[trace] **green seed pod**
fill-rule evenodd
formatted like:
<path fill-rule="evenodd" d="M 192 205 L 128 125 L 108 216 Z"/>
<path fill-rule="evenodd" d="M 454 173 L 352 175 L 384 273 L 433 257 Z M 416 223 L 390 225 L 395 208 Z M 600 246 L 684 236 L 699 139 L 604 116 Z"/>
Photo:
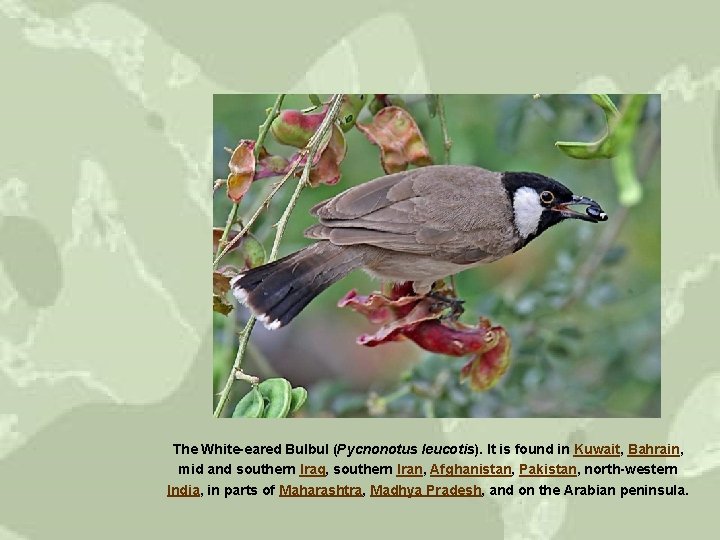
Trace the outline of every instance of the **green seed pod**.
<path fill-rule="evenodd" d="M 641 201 L 643 195 L 642 186 L 639 181 L 635 172 L 632 150 L 627 146 L 612 160 L 613 170 L 618 189 L 618 198 L 620 203 L 624 206 L 633 206 L 637 204 Z"/>
<path fill-rule="evenodd" d="M 619 111 L 607 94 L 591 94 L 591 98 L 594 103 L 601 107 L 606 114 L 609 119 L 619 115 Z"/>
<path fill-rule="evenodd" d="M 294 413 L 298 411 L 306 401 L 308 396 L 307 390 L 303 387 L 297 387 L 292 389 L 291 394 L 291 398 L 290 413 Z"/>
<path fill-rule="evenodd" d="M 259 418 L 263 416 L 265 406 L 263 397 L 257 388 L 252 388 L 246 395 L 242 397 L 236 406 L 232 416 L 234 418 L 238 418 L 242 417 L 247 418 Z"/>
<path fill-rule="evenodd" d="M 325 111 L 313 114 L 305 114 L 298 110 L 283 110 L 279 115 L 272 123 L 270 128 L 272 133 L 276 140 L 282 144 L 299 148 L 304 148 L 307 144 L 313 134 L 319 127 L 326 113 Z"/>
<path fill-rule="evenodd" d="M 349 131 L 354 126 L 358 116 L 367 101 L 368 95 L 364 94 L 355 95 L 351 94 L 345 94 L 343 97 L 343 101 L 338 116 L 338 122 L 341 129 L 345 132 Z"/>
<path fill-rule="evenodd" d="M 264 247 L 252 234 L 248 234 L 242 241 L 241 249 L 244 267 L 250 269 L 264 264 L 266 255 Z"/>
<path fill-rule="evenodd" d="M 267 403 L 264 412 L 263 416 L 267 418 L 282 418 L 286 417 L 290 409 L 292 399 L 291 394 L 292 387 L 287 379 L 281 378 L 272 378 L 264 381 L 258 385 L 258 389 Z"/>

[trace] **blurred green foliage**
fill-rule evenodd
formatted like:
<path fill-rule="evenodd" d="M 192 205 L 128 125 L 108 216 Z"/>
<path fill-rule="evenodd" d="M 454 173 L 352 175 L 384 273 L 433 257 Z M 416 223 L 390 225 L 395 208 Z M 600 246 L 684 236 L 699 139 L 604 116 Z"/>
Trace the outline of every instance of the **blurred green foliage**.
<path fill-rule="evenodd" d="M 442 97 L 452 142 L 452 163 L 477 165 L 494 170 L 536 171 L 558 179 L 575 192 L 596 199 L 611 217 L 605 224 L 561 223 L 511 257 L 457 275 L 458 294 L 467 301 L 464 322 L 475 323 L 481 314 L 506 327 L 512 338 L 511 367 L 497 385 L 489 392 L 477 393 L 458 383 L 459 369 L 468 359 L 430 355 L 408 342 L 367 349 L 355 344 L 355 336 L 372 329 L 360 315 L 336 307 L 336 301 L 353 287 L 365 294 L 381 287 L 362 272 L 355 272 L 323 293 L 287 328 L 272 332 L 256 327 L 244 371 L 264 379 L 280 376 L 308 388 L 308 400 L 298 415 L 323 416 L 552 417 L 575 416 L 660 416 L 660 105 L 658 96 L 649 96 L 629 149 L 643 192 L 641 201 L 630 209 L 620 206 L 612 159 L 574 160 L 554 146 L 558 140 L 593 141 L 605 128 L 604 112 L 586 95 L 513 96 L 451 95 Z M 339 184 L 305 190 L 293 214 L 281 248 L 281 256 L 308 245 L 301 232 L 313 222 L 309 207 L 352 186 L 382 175 L 378 149 L 353 128 L 347 134 L 348 150 Z M 228 147 L 234 147 L 241 138 L 255 138 L 274 95 L 217 95 L 214 104 L 214 177 L 227 177 Z M 248 314 L 240 307 L 227 318 L 214 313 L 215 329 L 213 372 L 215 392 L 223 384 L 233 360 L 237 342 L 237 331 Z M 442 162 L 443 140 L 437 117 L 432 119 L 424 96 L 402 96 L 429 144 L 436 163 Z M 278 196 L 255 228 L 256 237 L 268 247 L 277 220 L 293 189 L 289 185 Z M 241 203 L 241 215 L 250 215 L 271 187 L 273 179 L 257 181 Z M 214 226 L 224 225 L 231 203 L 220 189 L 214 200 Z M 308 95 L 287 96 L 283 108 L 303 108 L 312 104 Z M 230 400 L 229 415 L 250 386 L 237 382 Z M 622 225 L 611 238 L 605 231 L 623 214 Z M 288 149 L 268 140 L 268 150 L 289 155 Z M 599 257 L 598 264 L 583 282 L 589 259 Z M 360 112 L 359 123 L 370 120 L 367 108 Z M 621 96 L 610 96 L 619 105 Z"/>

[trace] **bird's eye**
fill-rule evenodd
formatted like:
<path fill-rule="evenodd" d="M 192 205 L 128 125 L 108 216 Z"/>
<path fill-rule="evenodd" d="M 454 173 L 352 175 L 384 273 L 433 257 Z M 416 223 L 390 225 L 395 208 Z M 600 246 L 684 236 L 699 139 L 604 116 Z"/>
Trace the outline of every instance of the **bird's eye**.
<path fill-rule="evenodd" d="M 555 198 L 553 193 L 549 191 L 543 191 L 540 196 L 541 201 L 546 204 L 549 204 L 553 202 L 554 198 Z"/>

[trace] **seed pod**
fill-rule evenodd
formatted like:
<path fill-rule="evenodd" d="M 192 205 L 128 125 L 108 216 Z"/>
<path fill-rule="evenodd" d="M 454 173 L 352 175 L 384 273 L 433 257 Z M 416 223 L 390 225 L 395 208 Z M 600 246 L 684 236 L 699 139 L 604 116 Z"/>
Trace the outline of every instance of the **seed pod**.
<path fill-rule="evenodd" d="M 239 142 L 238 146 L 234 149 L 229 162 L 230 175 L 227 180 L 227 195 L 234 203 L 238 203 L 249 189 L 254 179 L 256 161 L 254 155 L 255 141 L 244 139 Z"/>
<path fill-rule="evenodd" d="M 367 101 L 368 94 L 361 94 L 357 95 L 349 94 L 344 94 L 338 117 L 338 123 L 341 129 L 345 132 L 349 131 L 355 124 L 358 116 Z"/>
<path fill-rule="evenodd" d="M 320 126 L 327 112 L 327 107 L 322 112 L 310 114 L 297 110 L 283 110 L 272 123 L 270 128 L 272 133 L 276 140 L 282 144 L 299 148 L 304 148 L 314 133 Z"/>
<path fill-rule="evenodd" d="M 272 378 L 264 381 L 258 385 L 258 389 L 267 403 L 264 411 L 263 416 L 267 418 L 281 418 L 286 417 L 290 409 L 292 398 L 290 382 L 283 378 Z"/>
<path fill-rule="evenodd" d="M 379 145 L 381 152 L 381 163 L 386 173 L 390 174 L 406 170 L 409 164 L 424 166 L 432 163 L 429 151 L 422 135 L 414 119 L 405 109 L 396 106 L 384 107 L 377 113 L 370 124 L 357 124 L 358 129 L 374 144 Z"/>
<path fill-rule="evenodd" d="M 291 398 L 290 413 L 294 413 L 298 411 L 306 401 L 308 396 L 307 390 L 303 387 L 297 387 L 292 389 L 291 394 Z"/>
<path fill-rule="evenodd" d="M 233 418 L 243 417 L 246 418 L 259 418 L 263 416 L 265 406 L 263 397 L 257 388 L 252 388 L 237 404 L 232 415 Z"/>

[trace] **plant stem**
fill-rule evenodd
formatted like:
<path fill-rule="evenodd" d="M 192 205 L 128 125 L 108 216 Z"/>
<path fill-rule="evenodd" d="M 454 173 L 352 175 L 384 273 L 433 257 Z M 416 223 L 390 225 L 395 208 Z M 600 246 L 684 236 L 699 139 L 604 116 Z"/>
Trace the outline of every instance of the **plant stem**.
<path fill-rule="evenodd" d="M 219 418 L 229 397 L 231 388 L 233 383 L 236 378 L 236 373 L 240 371 L 240 366 L 246 350 L 250 335 L 254 326 L 256 320 L 255 316 L 251 316 L 248 321 L 240 336 L 238 350 L 228 378 L 223 389 L 220 394 L 220 398 L 214 412 L 215 418 Z"/>
<path fill-rule="evenodd" d="M 257 141 L 253 152 L 256 160 L 263 145 L 271 124 L 274 119 L 278 116 L 280 108 L 286 94 L 279 94 L 276 99 L 274 104 L 267 116 L 264 122 L 260 127 Z M 232 206 L 227 218 L 224 230 L 218 245 L 217 253 L 219 254 L 213 262 L 213 271 L 217 268 L 220 260 L 226 251 L 227 245 L 227 239 L 231 228 L 236 219 L 239 208 L 239 203 L 235 202 Z M 239 238 L 244 235 L 238 235 Z"/>
<path fill-rule="evenodd" d="M 444 160 L 445 164 L 450 164 L 450 154 L 452 146 L 452 140 L 449 136 L 443 100 L 441 95 L 437 94 L 437 111 L 443 136 L 444 156 Z"/>
<path fill-rule="evenodd" d="M 233 203 L 233 204 L 227 218 L 225 226 L 221 237 L 218 243 L 217 253 L 220 254 L 213 262 L 213 270 L 216 270 L 218 265 L 221 258 L 224 253 L 223 249 L 227 246 L 227 239 L 231 228 L 237 217 L 239 207 L 239 203 Z"/>
<path fill-rule="evenodd" d="M 222 251 L 218 250 L 218 254 L 214 262 L 214 267 L 218 264 L 221 258 L 238 242 L 245 236 L 251 227 L 267 207 L 274 196 L 295 172 L 301 160 L 301 155 L 292 164 L 289 170 L 281 180 L 275 184 L 269 194 L 263 200 L 247 223 L 242 229 L 225 247 Z"/>
<path fill-rule="evenodd" d="M 287 181 L 296 171 L 303 156 L 299 156 L 292 164 L 284 177 L 280 181 L 275 184 L 270 192 L 264 199 L 247 223 L 242 229 L 225 247 L 217 256 L 214 262 L 214 266 L 218 264 L 220 259 L 238 242 L 244 237 L 254 223 L 268 206 L 271 200 Z"/>
<path fill-rule="evenodd" d="M 272 249 L 269 257 L 268 262 L 276 260 L 282 238 L 286 228 L 289 217 L 296 204 L 302 190 L 308 180 L 314 157 L 319 148 L 322 141 L 335 120 L 342 104 L 342 94 L 336 94 L 332 99 L 330 109 L 317 130 L 313 135 L 295 163 L 291 170 L 270 194 L 266 201 L 267 203 L 297 167 L 303 154 L 307 155 L 306 160 L 301 178 L 289 202 L 278 223 Z M 237 379 L 237 373 L 242 373 L 240 368 L 257 318 L 251 315 L 240 337 L 238 349 L 233 366 L 223 389 L 220 394 L 220 398 L 214 412 L 216 418 L 220 417 L 230 394 L 233 382 Z M 238 236 L 244 235 L 265 206 L 265 201 Z M 242 378 L 248 380 L 244 373 Z"/>
<path fill-rule="evenodd" d="M 289 217 L 296 204 L 302 190 L 309 182 L 310 170 L 313 164 L 314 157 L 319 148 L 321 142 L 327 132 L 336 118 L 342 103 L 342 94 L 338 94 L 332 98 L 331 105 L 323 121 L 308 143 L 307 148 L 307 157 L 300 180 L 287 205 L 285 210 L 277 223 L 276 233 L 275 238 L 268 261 L 269 262 L 276 260 L 280 242 L 286 228 Z"/>
<path fill-rule="evenodd" d="M 273 106 L 268 114 L 264 123 L 260 127 L 257 141 L 253 152 L 256 159 L 258 159 L 261 150 L 270 127 L 274 119 L 278 116 L 280 108 L 286 94 L 279 94 Z"/>
<path fill-rule="evenodd" d="M 445 112 L 444 103 L 441 95 L 437 93 L 437 111 L 441 129 L 443 136 L 444 160 L 445 165 L 450 164 L 450 154 L 452 146 L 452 140 L 449 136 Z M 454 294 L 457 295 L 456 279 L 454 274 L 450 276 L 450 285 Z"/>

